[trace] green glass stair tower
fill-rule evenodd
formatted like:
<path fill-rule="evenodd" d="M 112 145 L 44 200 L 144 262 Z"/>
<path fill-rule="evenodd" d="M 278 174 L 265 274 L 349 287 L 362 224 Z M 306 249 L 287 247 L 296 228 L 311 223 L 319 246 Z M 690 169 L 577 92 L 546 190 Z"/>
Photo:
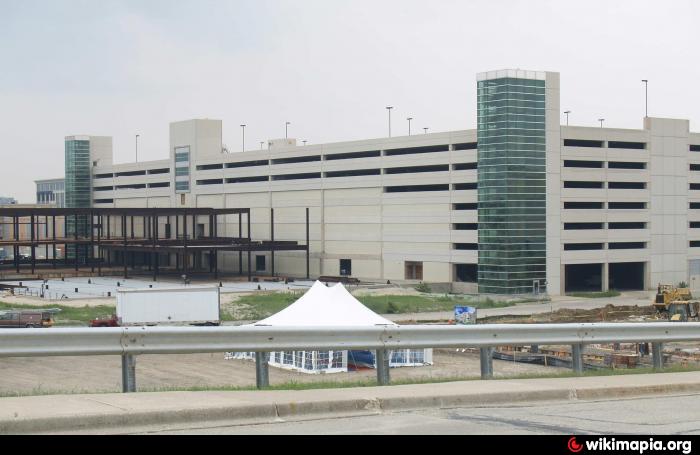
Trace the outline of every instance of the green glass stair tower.
<path fill-rule="evenodd" d="M 546 278 L 546 181 L 545 88 L 546 80 L 542 73 L 507 70 L 481 74 L 478 80 L 478 243 L 478 285 L 480 293 L 503 294 L 519 294 L 533 292 L 533 282 L 544 283 Z M 513 77 L 528 74 L 534 77 Z"/>

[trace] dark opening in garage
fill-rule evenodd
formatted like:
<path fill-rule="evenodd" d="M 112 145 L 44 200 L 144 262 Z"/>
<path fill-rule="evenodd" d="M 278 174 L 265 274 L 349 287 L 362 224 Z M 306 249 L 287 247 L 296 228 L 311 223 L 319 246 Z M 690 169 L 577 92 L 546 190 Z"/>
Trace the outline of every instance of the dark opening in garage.
<path fill-rule="evenodd" d="M 571 264 L 565 266 L 565 293 L 576 292 L 593 292 L 602 290 L 602 264 Z"/>
<path fill-rule="evenodd" d="M 645 271 L 644 262 L 634 262 L 630 263 L 609 263 L 609 290 L 644 290 L 644 275 Z"/>
<path fill-rule="evenodd" d="M 477 264 L 455 264 L 455 269 L 456 281 L 461 282 L 477 282 Z"/>

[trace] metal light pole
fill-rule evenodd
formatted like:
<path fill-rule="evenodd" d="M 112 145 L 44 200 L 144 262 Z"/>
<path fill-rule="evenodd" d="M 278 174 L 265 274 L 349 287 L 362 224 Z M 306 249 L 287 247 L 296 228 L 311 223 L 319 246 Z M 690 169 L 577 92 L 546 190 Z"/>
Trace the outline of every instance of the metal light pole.
<path fill-rule="evenodd" d="M 569 123 L 569 114 L 573 111 L 568 110 L 566 111 L 564 111 L 564 113 L 566 116 L 566 124 L 568 127 Z"/>
<path fill-rule="evenodd" d="M 288 120 L 285 125 L 285 138 L 288 138 L 288 126 L 291 124 Z"/>
<path fill-rule="evenodd" d="M 429 128 L 427 127 L 422 128 L 424 129 L 424 134 L 427 134 Z"/>
<path fill-rule="evenodd" d="M 260 144 L 260 149 L 263 150 L 264 141 L 261 141 Z"/>
<path fill-rule="evenodd" d="M 244 153 L 245 149 L 245 130 L 246 124 L 241 124 L 242 132 L 242 150 Z"/>
<path fill-rule="evenodd" d="M 411 136 L 411 122 L 413 119 L 412 117 L 408 117 L 407 119 L 408 123 L 408 135 Z"/>
<path fill-rule="evenodd" d="M 306 146 L 307 140 L 303 140 L 302 143 L 303 141 L 304 146 Z"/>
<path fill-rule="evenodd" d="M 387 106 L 386 108 L 388 112 L 388 121 L 389 133 L 389 137 L 391 137 L 391 111 L 393 108 L 393 106 Z"/>
<path fill-rule="evenodd" d="M 644 83 L 645 83 L 645 118 L 648 117 L 648 80 L 645 79 L 641 81 Z"/>
<path fill-rule="evenodd" d="M 138 134 L 136 134 L 135 137 L 135 143 L 136 141 L 135 148 L 136 162 L 138 162 L 138 139 L 140 135 Z"/>
<path fill-rule="evenodd" d="M 601 118 L 597 120 L 600 122 L 600 127 L 603 128 L 603 123 L 605 119 Z"/>

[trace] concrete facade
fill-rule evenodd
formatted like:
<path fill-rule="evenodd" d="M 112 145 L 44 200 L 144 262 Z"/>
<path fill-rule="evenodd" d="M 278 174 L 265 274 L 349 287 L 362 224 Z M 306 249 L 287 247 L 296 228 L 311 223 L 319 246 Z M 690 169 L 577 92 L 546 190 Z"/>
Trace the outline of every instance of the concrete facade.
<path fill-rule="evenodd" d="M 311 276 L 340 275 L 340 260 L 351 260 L 351 276 L 365 280 L 440 284 L 457 292 L 477 292 L 475 269 L 478 261 L 477 174 L 477 129 L 315 145 L 297 146 L 293 139 L 271 142 L 268 149 L 229 153 L 222 148 L 221 121 L 202 119 L 171 123 L 169 159 L 113 165 L 110 153 L 103 153 L 98 161 L 93 160 L 92 196 L 94 207 L 250 207 L 253 222 L 251 229 L 253 239 L 270 239 L 270 209 L 274 209 L 275 239 L 305 241 L 305 208 L 310 208 Z M 595 265 L 601 271 L 590 287 L 603 290 L 623 286 L 616 272 L 634 266 L 643 272 L 643 288 L 654 288 L 657 283 L 687 281 L 700 287 L 700 134 L 690 133 L 688 120 L 645 118 L 641 129 L 598 128 L 560 125 L 559 73 L 541 73 L 546 75 L 546 291 L 555 295 L 567 292 L 567 282 L 580 272 L 571 266 Z M 277 252 L 275 273 L 291 276 L 303 276 L 305 256 L 300 252 Z M 186 166 L 188 175 L 175 176 L 175 148 L 190 147 Z M 219 231 L 231 235 L 239 233 L 238 218 L 230 216 L 220 221 Z M 219 260 L 223 270 L 238 272 L 238 256 L 222 254 Z M 190 181 L 189 191 L 174 191 L 177 178 Z M 265 271 L 269 273 L 270 259 L 265 257 Z"/>

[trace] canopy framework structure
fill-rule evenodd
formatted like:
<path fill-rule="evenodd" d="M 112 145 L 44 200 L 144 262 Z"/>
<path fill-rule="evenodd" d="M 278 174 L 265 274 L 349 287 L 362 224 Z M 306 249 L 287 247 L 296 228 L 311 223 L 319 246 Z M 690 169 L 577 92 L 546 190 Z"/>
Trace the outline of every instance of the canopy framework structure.
<path fill-rule="evenodd" d="M 0 259 L 0 270 L 14 270 L 17 275 L 28 270 L 34 275 L 38 268 L 73 268 L 76 272 L 87 268 L 101 276 L 104 268 L 111 270 L 118 267 L 125 277 L 138 266 L 147 268 L 156 280 L 162 271 L 175 271 L 179 273 L 207 273 L 219 278 L 219 252 L 238 252 L 239 273 L 243 271 L 243 253 L 247 253 L 247 267 L 248 279 L 252 279 L 251 252 L 270 252 L 273 277 L 275 251 L 306 251 L 306 276 L 309 277 L 309 212 L 306 208 L 306 244 L 290 241 L 275 240 L 274 209 L 270 211 L 270 239 L 254 240 L 251 236 L 251 208 L 49 208 L 24 206 L 20 207 L 0 207 L 0 249 L 11 252 Z M 238 236 L 226 235 L 226 217 L 237 219 Z M 225 232 L 220 233 L 219 228 L 223 224 Z M 22 250 L 29 251 L 26 255 L 20 254 Z M 42 258 L 36 253 L 42 249 Z"/>
<path fill-rule="evenodd" d="M 288 326 L 316 326 L 320 327 L 349 326 L 361 327 L 378 326 L 396 326 L 395 323 L 373 312 L 349 293 L 341 283 L 329 288 L 317 280 L 308 291 L 291 305 L 277 313 L 252 325 L 281 327 Z M 376 354 L 372 351 L 282 351 L 269 353 L 268 363 L 276 367 L 310 374 L 348 372 L 348 366 L 376 368 Z M 389 351 L 389 367 L 432 365 L 432 349 L 427 349 L 398 349 Z M 239 353 L 227 353 L 225 359 L 255 359 L 255 352 L 243 352 Z"/>

